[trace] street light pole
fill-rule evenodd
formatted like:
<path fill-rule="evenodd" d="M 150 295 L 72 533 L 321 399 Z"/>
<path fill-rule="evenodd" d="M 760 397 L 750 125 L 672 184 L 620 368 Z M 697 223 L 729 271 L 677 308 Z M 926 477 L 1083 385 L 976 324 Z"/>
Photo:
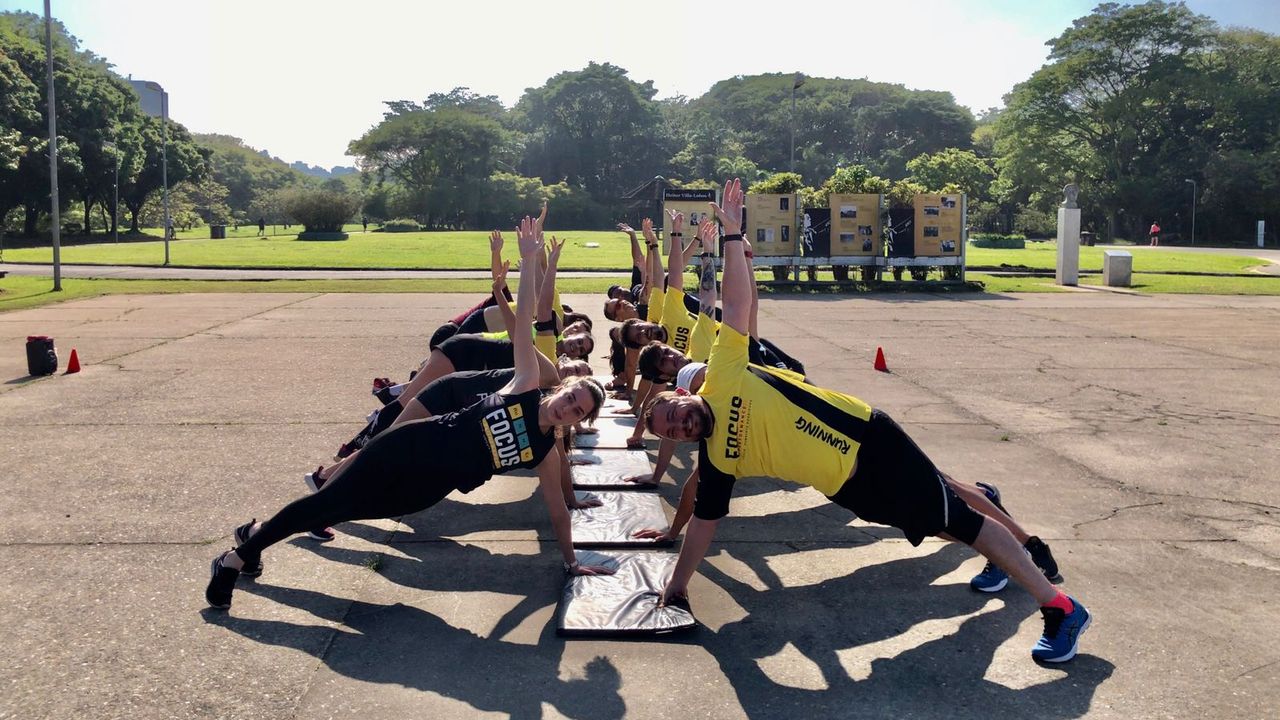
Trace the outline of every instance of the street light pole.
<path fill-rule="evenodd" d="M 1195 245 L 1195 226 L 1196 204 L 1196 182 L 1192 179 L 1185 179 L 1184 182 L 1192 185 L 1192 209 L 1191 232 L 1191 244 Z"/>
<path fill-rule="evenodd" d="M 164 218 L 164 265 L 168 266 L 170 262 L 170 231 L 171 225 L 169 199 L 169 193 L 167 181 L 167 141 L 168 137 L 167 128 L 167 93 L 162 91 L 161 96 L 162 144 L 162 175 Z"/>
<path fill-rule="evenodd" d="M 52 244 L 53 256 L 53 291 L 61 292 L 60 239 L 60 225 L 57 162 L 56 108 L 51 33 L 51 17 L 50 0 L 44 0 L 46 54 L 49 146 Z"/>
<path fill-rule="evenodd" d="M 112 219 L 113 241 L 118 243 L 118 182 L 119 160 L 118 146 L 113 142 L 108 141 L 104 143 L 104 149 L 110 150 L 114 159 L 114 173 L 113 190 L 114 194 L 113 203 Z"/>
<path fill-rule="evenodd" d="M 793 77 L 793 86 L 791 92 L 791 102 L 790 133 L 791 137 L 790 150 L 790 172 L 795 173 L 795 126 L 796 104 L 796 90 L 804 84 L 806 78 L 802 73 L 796 72 Z"/>

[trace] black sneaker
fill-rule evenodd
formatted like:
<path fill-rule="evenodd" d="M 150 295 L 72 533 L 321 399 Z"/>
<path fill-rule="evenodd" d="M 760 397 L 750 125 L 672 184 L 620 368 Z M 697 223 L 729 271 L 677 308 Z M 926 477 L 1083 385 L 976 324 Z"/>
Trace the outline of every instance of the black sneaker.
<path fill-rule="evenodd" d="M 1052 583 L 1061 583 L 1063 579 L 1059 572 L 1058 566 L 1050 550 L 1049 546 L 1036 536 L 1031 536 L 1023 546 L 1030 555 L 1035 565 L 1042 570 L 1047 580 Z"/>
<path fill-rule="evenodd" d="M 263 564 L 260 557 L 255 561 L 251 562 L 246 559 L 243 568 L 239 571 L 242 576 L 255 578 L 260 576 L 263 571 Z M 252 527 L 256 522 L 256 518 L 249 521 L 249 522 L 236 528 L 234 532 L 234 537 L 238 547 L 244 545 L 248 540 L 250 536 L 250 531 Z"/>
<path fill-rule="evenodd" d="M 214 558 L 211 567 L 211 577 L 205 592 L 206 600 L 212 608 L 227 609 L 231 606 L 233 589 L 241 571 L 222 565 L 222 559 L 232 551 L 229 550 Z"/>
<path fill-rule="evenodd" d="M 326 527 L 312 529 L 307 532 L 307 535 L 313 539 L 324 542 L 330 541 L 336 538 L 336 533 L 332 528 Z"/>

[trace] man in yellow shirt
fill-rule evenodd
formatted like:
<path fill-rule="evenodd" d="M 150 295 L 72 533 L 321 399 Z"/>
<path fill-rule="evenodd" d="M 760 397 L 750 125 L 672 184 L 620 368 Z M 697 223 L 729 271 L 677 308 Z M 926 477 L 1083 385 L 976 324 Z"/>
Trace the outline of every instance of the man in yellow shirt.
<path fill-rule="evenodd" d="M 719 519 L 726 515 L 734 482 L 740 476 L 768 476 L 807 484 L 866 520 L 898 527 L 914 545 L 931 535 L 966 543 L 998 566 L 1035 597 L 1044 617 L 1044 631 L 1031 656 L 1041 662 L 1064 662 L 1074 657 L 1091 617 L 1084 605 L 1056 589 L 1000 520 L 976 511 L 953 489 L 932 462 L 891 418 L 856 398 L 802 383 L 770 368 L 750 367 L 747 361 L 751 274 L 740 231 L 744 195 L 738 180 L 725 184 L 722 207 L 711 204 L 724 229 L 723 325 L 709 359 L 704 383 L 697 396 L 662 392 L 649 406 L 644 417 L 650 432 L 675 441 L 699 441 L 699 480 L 693 513 L 674 572 L 663 593 L 663 603 L 685 595 L 689 581 L 710 546 Z"/>

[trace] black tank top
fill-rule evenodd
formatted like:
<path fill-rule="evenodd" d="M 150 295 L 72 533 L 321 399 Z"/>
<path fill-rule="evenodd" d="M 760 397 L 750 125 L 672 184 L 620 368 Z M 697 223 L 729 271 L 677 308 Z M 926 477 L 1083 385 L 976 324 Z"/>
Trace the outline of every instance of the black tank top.
<path fill-rule="evenodd" d="M 436 422 L 454 427 L 459 432 L 451 433 L 457 440 L 456 446 L 438 449 L 444 464 L 453 470 L 458 479 L 458 489 L 467 492 L 485 482 L 493 475 L 519 469 L 534 469 L 554 447 L 554 430 L 544 433 L 539 429 L 538 408 L 544 392 L 539 389 L 532 390 L 512 395 L 491 394 L 465 409 L 437 417 Z"/>

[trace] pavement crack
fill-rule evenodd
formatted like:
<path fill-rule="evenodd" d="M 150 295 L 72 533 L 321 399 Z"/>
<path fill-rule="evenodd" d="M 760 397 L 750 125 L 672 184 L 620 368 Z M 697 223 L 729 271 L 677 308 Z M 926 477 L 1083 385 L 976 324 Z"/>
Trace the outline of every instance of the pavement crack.
<path fill-rule="evenodd" d="M 1114 518 L 1121 512 L 1127 510 L 1163 505 L 1164 501 L 1156 501 L 1158 502 L 1142 503 L 1117 507 L 1105 516 L 1088 520 L 1073 524 L 1072 528 L 1078 530 L 1085 525 L 1099 522 L 1103 522 Z"/>

